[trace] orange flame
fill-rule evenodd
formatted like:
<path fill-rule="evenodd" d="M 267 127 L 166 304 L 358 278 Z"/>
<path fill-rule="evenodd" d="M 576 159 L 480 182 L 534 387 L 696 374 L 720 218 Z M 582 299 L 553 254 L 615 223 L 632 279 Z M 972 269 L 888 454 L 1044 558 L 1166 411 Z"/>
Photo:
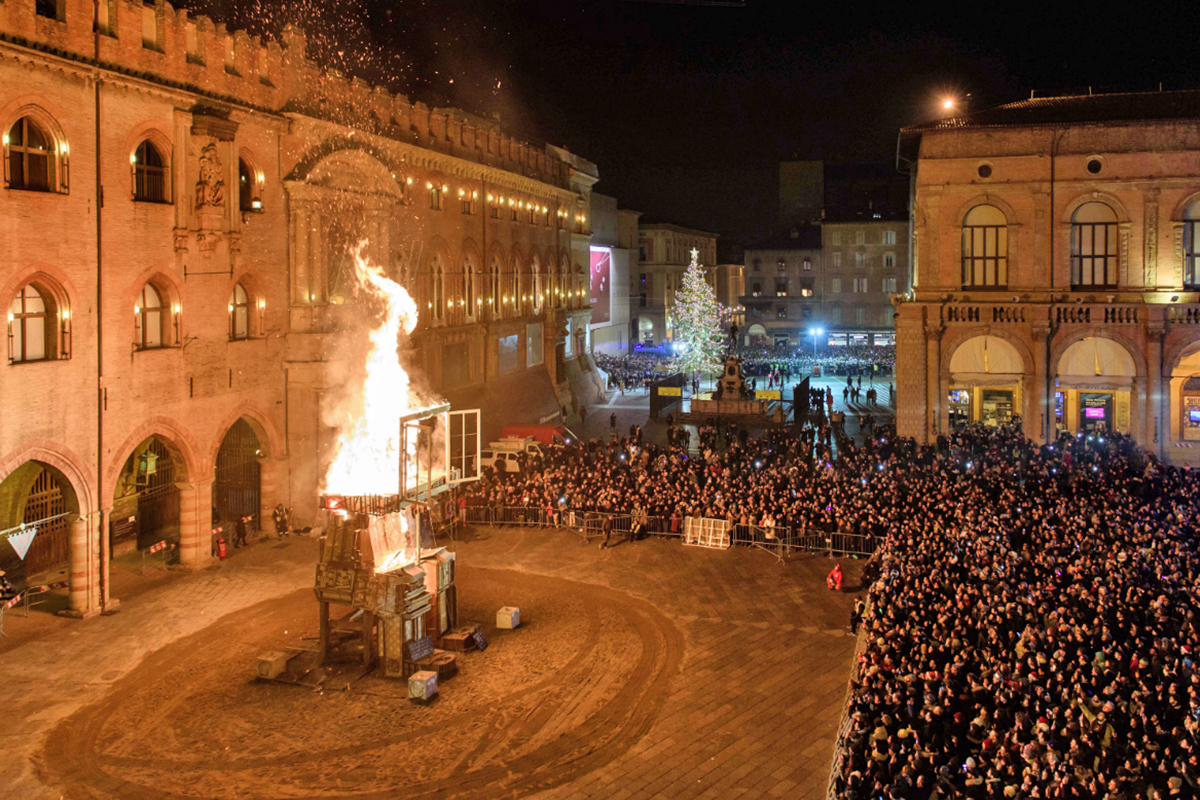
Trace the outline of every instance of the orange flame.
<path fill-rule="evenodd" d="M 400 451 L 399 417 L 418 405 L 410 389 L 410 377 L 401 365 L 397 354 L 400 336 L 410 334 L 417 324 L 418 312 L 416 303 L 402 286 L 389 278 L 363 255 L 364 241 L 352 250 L 356 277 L 360 287 L 367 295 L 383 300 L 385 311 L 383 321 L 370 332 L 361 392 L 362 410 L 356 415 L 347 414 L 342 420 L 332 462 L 326 474 L 323 493 L 360 495 L 373 494 L 395 494 L 399 491 Z M 407 458 L 415 462 L 415 442 L 409 442 Z"/>

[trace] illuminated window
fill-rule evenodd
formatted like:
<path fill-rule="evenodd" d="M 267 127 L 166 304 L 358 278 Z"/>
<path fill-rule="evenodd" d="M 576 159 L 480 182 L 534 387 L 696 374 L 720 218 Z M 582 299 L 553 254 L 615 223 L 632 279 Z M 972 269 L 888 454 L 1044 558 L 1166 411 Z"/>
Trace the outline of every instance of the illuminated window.
<path fill-rule="evenodd" d="M 991 205 L 980 205 L 971 209 L 964 219 L 962 238 L 962 287 L 992 287 L 1003 288 L 1007 286 L 1007 221 L 1003 211 Z"/>
<path fill-rule="evenodd" d="M 1088 202 L 1079 207 L 1072 216 L 1071 235 L 1071 280 L 1073 288 L 1116 288 L 1118 259 L 1117 252 L 1118 221 L 1116 215 L 1108 205 L 1100 202 Z"/>
<path fill-rule="evenodd" d="M 247 292 L 239 282 L 234 288 L 229 302 L 230 322 L 230 334 L 232 340 L 242 340 L 250 338 L 250 302 Z"/>
<path fill-rule="evenodd" d="M 11 363 L 46 360 L 53 349 L 51 340 L 53 325 L 48 325 L 47 320 L 50 315 L 45 298 L 32 283 L 20 289 L 10 306 L 9 319 L 9 355 Z"/>
<path fill-rule="evenodd" d="M 29 117 L 23 117 L 12 126 L 5 138 L 8 173 L 6 177 L 10 188 L 40 191 L 51 191 L 55 189 L 54 178 L 55 159 L 53 142 L 43 129 Z"/>
<path fill-rule="evenodd" d="M 239 174 L 239 207 L 242 212 L 261 211 L 263 206 L 260 195 L 260 184 L 258 180 L 256 171 L 252 169 L 245 159 L 239 158 L 238 164 Z"/>
<path fill-rule="evenodd" d="M 1200 242 L 1197 237 L 1200 232 L 1200 201 L 1195 201 L 1184 212 L 1183 246 L 1184 252 L 1184 284 L 1193 290 L 1200 285 Z"/>
<path fill-rule="evenodd" d="M 442 186 L 430 186 L 430 208 L 434 210 L 442 210 L 444 207 L 444 192 Z"/>
<path fill-rule="evenodd" d="M 153 285 L 148 283 L 144 287 L 138 298 L 138 304 L 135 310 L 136 333 L 135 344 L 140 349 L 150 349 L 164 347 L 164 328 L 165 316 L 161 294 Z"/>
<path fill-rule="evenodd" d="M 133 157 L 134 177 L 134 199 L 139 201 L 154 202 L 166 202 L 168 197 L 168 171 L 164 158 L 156 146 L 150 140 L 144 140 L 137 148 Z"/>
<path fill-rule="evenodd" d="M 775 290 L 776 296 L 783 297 L 787 296 L 788 292 L 788 283 L 786 279 L 777 279 L 775 282 Z"/>

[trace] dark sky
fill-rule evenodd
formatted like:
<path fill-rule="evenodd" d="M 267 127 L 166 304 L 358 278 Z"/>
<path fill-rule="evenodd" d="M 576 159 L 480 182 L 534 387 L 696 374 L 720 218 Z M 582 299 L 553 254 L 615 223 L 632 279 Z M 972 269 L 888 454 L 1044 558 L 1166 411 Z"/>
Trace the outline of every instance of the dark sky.
<path fill-rule="evenodd" d="M 893 161 L 897 129 L 936 115 L 939 97 L 970 93 L 978 109 L 1044 92 L 1153 90 L 1200 86 L 1194 67 L 1200 15 L 1194 2 L 1091 13 L 1078 4 L 880 4 L 747 0 L 742 8 L 641 0 L 301 0 L 257 0 L 195 0 L 187 5 L 233 23 L 264 22 L 269 29 L 292 17 L 309 30 L 313 56 L 432 104 L 455 104 L 480 113 L 498 113 L 503 125 L 535 139 L 565 146 L 598 164 L 601 180 L 596 189 L 656 221 L 670 221 L 715 232 L 742 242 L 770 233 L 777 209 L 777 162 L 789 158 L 821 158 L 835 162 Z"/>

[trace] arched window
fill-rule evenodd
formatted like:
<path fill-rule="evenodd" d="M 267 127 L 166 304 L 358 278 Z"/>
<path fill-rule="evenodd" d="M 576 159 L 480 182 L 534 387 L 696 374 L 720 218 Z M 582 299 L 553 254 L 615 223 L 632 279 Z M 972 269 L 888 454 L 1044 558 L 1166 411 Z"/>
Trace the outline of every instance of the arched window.
<path fill-rule="evenodd" d="M 988 287 L 1007 288 L 1007 221 L 1003 212 L 993 205 L 980 205 L 971 209 L 964 218 L 962 236 L 962 288 Z"/>
<path fill-rule="evenodd" d="M 531 303 L 534 314 L 541 314 L 543 301 L 543 286 L 539 259 L 535 257 L 531 262 L 531 271 L 532 275 L 531 286 Z"/>
<path fill-rule="evenodd" d="M 1200 232 L 1200 199 L 1188 206 L 1183 215 L 1183 283 L 1188 289 L 1195 290 L 1200 284 L 1200 242 L 1197 237 Z"/>
<path fill-rule="evenodd" d="M 256 171 L 252 169 L 245 159 L 239 158 L 238 164 L 239 174 L 239 210 L 244 211 L 262 211 L 262 203 L 259 194 L 259 184 Z"/>
<path fill-rule="evenodd" d="M 166 162 L 159 150 L 150 140 L 144 140 L 138 146 L 133 157 L 134 179 L 134 199 L 139 201 L 158 202 L 167 202 L 169 183 Z"/>
<path fill-rule="evenodd" d="M 21 117 L 4 136 L 4 142 L 7 153 L 7 179 L 9 188 L 42 191 L 52 191 L 56 189 L 55 178 L 55 146 L 51 137 L 30 117 Z"/>
<path fill-rule="evenodd" d="M 164 347 L 164 324 L 165 318 L 163 301 L 160 293 L 152 284 L 147 283 L 140 294 L 135 308 L 136 334 L 135 344 L 140 349 L 149 349 Z"/>
<path fill-rule="evenodd" d="M 239 282 L 234 288 L 229 302 L 230 324 L 230 336 L 232 340 L 242 340 L 250 338 L 250 299 L 243 285 Z"/>
<path fill-rule="evenodd" d="M 1072 216 L 1071 235 L 1071 286 L 1078 289 L 1116 288 L 1118 263 L 1118 220 L 1114 211 L 1106 204 L 1092 201 L 1082 204 Z"/>
<path fill-rule="evenodd" d="M 499 262 L 494 259 L 491 262 L 488 286 L 488 301 L 492 315 L 498 317 L 501 313 L 502 300 L 500 278 L 501 272 Z"/>
<path fill-rule="evenodd" d="M 446 309 L 444 291 L 444 277 L 443 268 L 439 260 L 435 265 L 433 272 L 433 288 L 432 295 L 433 315 L 434 319 L 440 321 L 444 319 Z"/>
<path fill-rule="evenodd" d="M 30 284 L 22 288 L 17 294 L 10 307 L 9 318 L 9 348 L 10 361 L 14 363 L 44 360 L 53 357 L 52 331 L 55 325 L 47 323 L 51 312 L 43 295 L 34 285 Z"/>
<path fill-rule="evenodd" d="M 462 266 L 464 277 L 464 296 L 466 307 L 466 312 L 468 316 L 473 318 L 476 314 L 478 310 L 478 306 L 476 294 L 475 278 L 473 265 L 470 258 L 465 258 Z"/>
<path fill-rule="evenodd" d="M 514 316 L 520 316 L 524 314 L 525 306 L 525 297 L 523 296 L 522 265 L 514 257 L 511 285 L 513 294 L 511 306 Z"/>

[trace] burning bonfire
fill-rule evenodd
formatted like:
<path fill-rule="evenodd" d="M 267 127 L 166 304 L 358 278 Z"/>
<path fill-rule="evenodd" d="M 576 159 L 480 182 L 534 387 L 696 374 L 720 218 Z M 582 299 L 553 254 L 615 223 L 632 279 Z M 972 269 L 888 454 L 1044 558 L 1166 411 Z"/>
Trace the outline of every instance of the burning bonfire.
<path fill-rule="evenodd" d="M 320 606 L 320 656 L 323 661 L 338 637 L 361 638 L 363 665 L 369 667 L 378 659 L 386 676 L 405 677 L 420 668 L 446 676 L 454 672 L 454 655 L 434 650 L 432 642 L 457 624 L 453 553 L 441 548 L 422 548 L 422 531 L 430 529 L 429 504 L 438 481 L 446 481 L 445 458 L 438 459 L 438 438 L 444 435 L 448 404 L 423 401 L 416 393 L 398 355 L 400 343 L 417 325 L 418 308 L 408 292 L 365 258 L 362 243 L 353 252 L 357 285 L 366 308 L 381 309 L 379 324 L 369 332 L 359 385 L 350 386 L 332 421 L 340 431 L 322 487 L 321 505 L 330 513 L 316 574 L 315 590 Z M 330 620 L 330 605 L 349 606 L 350 612 L 340 620 Z"/>

